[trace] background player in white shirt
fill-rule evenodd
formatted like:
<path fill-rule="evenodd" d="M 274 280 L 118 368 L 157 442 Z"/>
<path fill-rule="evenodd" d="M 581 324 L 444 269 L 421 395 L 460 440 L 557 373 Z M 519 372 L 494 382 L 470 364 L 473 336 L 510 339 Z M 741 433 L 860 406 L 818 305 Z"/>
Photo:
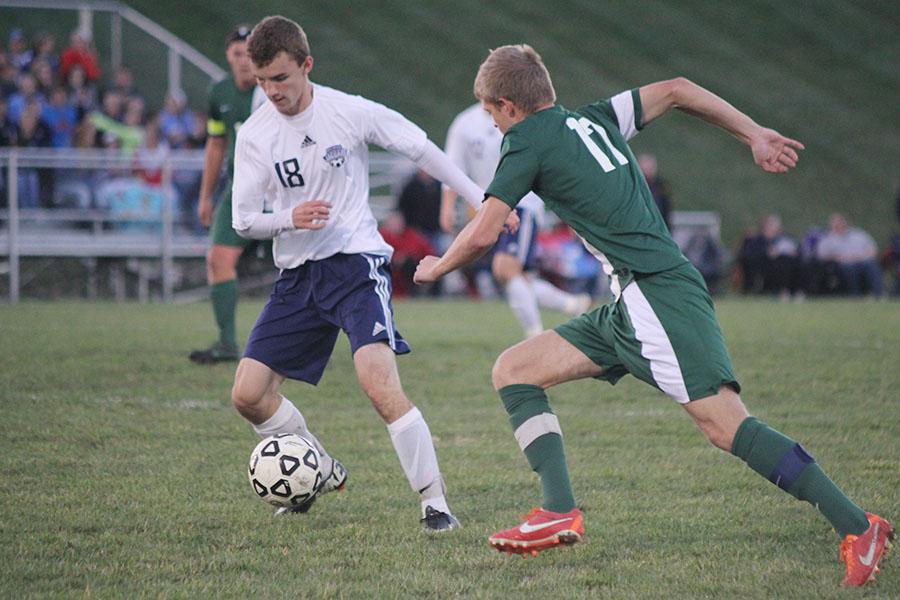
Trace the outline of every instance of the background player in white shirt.
<path fill-rule="evenodd" d="M 270 99 L 247 120 L 238 132 L 233 193 L 233 228 L 242 236 L 260 239 L 274 238 L 273 254 L 282 274 L 252 331 L 236 373 L 232 396 L 233 404 L 261 436 L 295 432 L 311 440 L 323 455 L 327 477 L 319 493 L 342 488 L 347 476 L 341 464 L 332 459 L 308 429 L 300 411 L 278 391 L 285 377 L 316 384 L 322 375 L 340 329 L 348 335 L 359 383 L 386 425 L 411 487 L 420 494 L 424 528 L 441 532 L 459 526 L 446 503 L 443 483 L 428 425 L 403 392 L 394 355 L 410 351 L 394 325 L 390 294 L 390 247 L 382 240 L 369 205 L 368 144 L 372 143 L 405 156 L 439 180 L 448 183 L 472 201 L 482 201 L 483 193 L 416 126 L 398 113 L 372 101 L 309 82 L 313 62 L 304 31 L 295 22 L 279 16 L 265 18 L 253 29 L 248 45 L 257 81 Z"/>
<path fill-rule="evenodd" d="M 495 247 L 491 266 L 494 277 L 504 288 L 509 305 L 528 338 L 542 333 L 543 327 L 538 307 L 562 311 L 576 317 L 591 306 L 591 298 L 586 294 L 573 295 L 565 292 L 538 276 L 535 263 L 536 235 L 544 220 L 544 203 L 536 194 L 530 192 L 517 206 L 521 224 L 516 234 L 503 234 Z M 461 111 L 450 125 L 445 146 L 446 153 L 478 186 L 485 187 L 491 182 L 498 163 L 503 135 L 479 103 Z M 457 192 L 445 185 L 443 190 L 440 222 L 443 229 L 451 234 L 455 228 Z"/>

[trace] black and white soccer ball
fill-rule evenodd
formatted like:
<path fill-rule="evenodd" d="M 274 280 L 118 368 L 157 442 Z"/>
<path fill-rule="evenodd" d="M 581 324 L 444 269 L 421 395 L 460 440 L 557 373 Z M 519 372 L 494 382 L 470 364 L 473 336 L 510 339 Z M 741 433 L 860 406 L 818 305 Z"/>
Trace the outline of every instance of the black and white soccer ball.
<path fill-rule="evenodd" d="M 296 434 L 280 434 L 264 438 L 252 452 L 248 469 L 248 476 L 254 491 L 261 499 L 277 507 L 293 507 L 301 505 L 317 493 L 323 482 L 323 475 L 321 469 L 321 456 L 311 442 Z"/>

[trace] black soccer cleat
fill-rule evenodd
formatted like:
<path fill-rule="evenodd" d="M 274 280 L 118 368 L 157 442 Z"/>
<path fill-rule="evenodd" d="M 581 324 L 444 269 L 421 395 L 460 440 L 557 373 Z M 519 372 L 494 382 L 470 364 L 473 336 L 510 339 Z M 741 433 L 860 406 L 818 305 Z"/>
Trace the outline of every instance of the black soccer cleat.
<path fill-rule="evenodd" d="M 218 342 L 206 349 L 192 351 L 189 355 L 189 359 L 194 363 L 207 365 L 222 362 L 230 362 L 237 361 L 240 357 L 237 346 L 231 346 Z"/>
<path fill-rule="evenodd" d="M 425 517 L 420 520 L 425 531 L 429 532 L 440 533 L 456 529 L 460 527 L 458 520 L 451 514 L 437 510 L 430 506 L 426 506 L 425 513 Z"/>
<path fill-rule="evenodd" d="M 277 517 L 296 514 L 303 514 L 307 513 L 317 498 L 318 494 L 313 494 L 306 500 L 296 505 L 288 507 L 281 507 L 276 510 L 275 515 Z"/>

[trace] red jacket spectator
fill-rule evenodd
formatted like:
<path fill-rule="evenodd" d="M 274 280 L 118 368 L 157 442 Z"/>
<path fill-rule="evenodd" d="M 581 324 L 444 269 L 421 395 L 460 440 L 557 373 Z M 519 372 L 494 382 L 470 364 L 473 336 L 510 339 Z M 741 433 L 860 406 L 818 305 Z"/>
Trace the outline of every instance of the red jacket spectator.
<path fill-rule="evenodd" d="M 84 69 L 86 78 L 89 82 L 95 82 L 100 78 L 101 72 L 98 62 L 97 56 L 95 52 L 80 34 L 77 31 L 72 33 L 70 46 L 62 52 L 60 60 L 60 75 L 62 80 L 66 80 L 71 69 L 77 65 L 79 65 Z"/>
<path fill-rule="evenodd" d="M 399 212 L 394 212 L 388 216 L 379 231 L 386 242 L 395 249 L 391 260 L 393 296 L 398 297 L 404 297 L 410 294 L 414 286 L 412 278 L 418 263 L 424 257 L 435 253 L 434 249 L 425 236 L 413 228 L 406 225 L 404 218 Z"/>

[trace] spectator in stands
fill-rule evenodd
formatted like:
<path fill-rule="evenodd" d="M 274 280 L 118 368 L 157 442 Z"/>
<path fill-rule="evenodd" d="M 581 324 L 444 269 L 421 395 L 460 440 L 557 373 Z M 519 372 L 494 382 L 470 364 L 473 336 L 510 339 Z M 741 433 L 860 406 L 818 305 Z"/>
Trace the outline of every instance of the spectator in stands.
<path fill-rule="evenodd" d="M 799 243 L 792 237 L 783 231 L 781 217 L 775 214 L 770 214 L 763 220 L 762 233 L 766 246 L 766 258 L 763 277 L 764 283 L 764 290 L 769 293 L 778 295 L 781 300 L 789 300 L 793 294 L 798 299 L 802 299 L 805 294 L 802 287 L 801 263 L 799 253 Z"/>
<path fill-rule="evenodd" d="M 48 62 L 42 59 L 35 59 L 31 64 L 29 71 L 35 78 L 39 92 L 46 97 L 49 97 L 49 93 L 56 85 L 56 79 L 55 74 Z"/>
<path fill-rule="evenodd" d="M 391 275 L 394 297 L 416 296 L 424 289 L 432 295 L 436 295 L 438 287 L 430 286 L 422 288 L 413 284 L 413 275 L 418 264 L 424 257 L 435 253 L 434 248 L 426 237 L 416 229 L 407 224 L 401 212 L 395 211 L 388 215 L 379 230 L 384 239 L 394 250 L 391 260 Z"/>
<path fill-rule="evenodd" d="M 160 186 L 162 182 L 162 170 L 170 149 L 166 141 L 162 139 L 158 115 L 153 115 L 148 120 L 144 131 L 143 140 L 135 155 L 135 173 L 142 181 L 148 185 L 156 187 Z"/>
<path fill-rule="evenodd" d="M 191 132 L 187 140 L 186 147 L 189 149 L 202 149 L 205 145 L 207 134 L 207 125 L 208 115 L 205 113 L 199 112 L 201 113 L 195 113 L 194 128 Z"/>
<path fill-rule="evenodd" d="M 824 229 L 814 226 L 806 231 L 800 243 L 800 256 L 804 281 L 804 288 L 807 294 L 826 295 L 840 293 L 841 279 L 836 263 L 821 261 L 818 256 L 818 245 L 826 233 Z"/>
<path fill-rule="evenodd" d="M 124 106 L 123 97 L 117 91 L 109 90 L 104 94 L 102 112 L 94 110 L 89 116 L 97 130 L 98 136 L 101 140 L 101 146 L 107 148 L 121 148 L 128 152 L 134 151 L 140 144 L 142 140 L 142 131 L 139 125 L 127 125 L 120 122 L 120 117 L 124 115 Z"/>
<path fill-rule="evenodd" d="M 51 142 L 51 133 L 49 129 L 40 118 L 42 109 L 40 103 L 33 98 L 25 108 L 18 121 L 17 146 L 22 147 L 48 147 Z M 38 171 L 32 168 L 20 168 L 18 172 L 18 184 L 19 196 L 18 200 L 20 208 L 38 208 L 41 203 L 41 189 Z"/>
<path fill-rule="evenodd" d="M 69 73 L 76 65 L 80 66 L 84 69 L 87 82 L 96 82 L 100 79 L 101 73 L 96 53 L 90 44 L 90 40 L 82 33 L 77 30 L 71 34 L 70 41 L 70 45 L 62 52 L 60 60 L 60 77 L 64 80 L 68 78 Z"/>
<path fill-rule="evenodd" d="M 537 235 L 537 252 L 541 276 L 554 285 L 571 294 L 586 294 L 592 297 L 607 296 L 609 291 L 604 277 L 600 277 L 600 263 L 587 249 L 571 228 L 562 221 L 558 221 L 551 229 L 540 231 Z"/>
<path fill-rule="evenodd" d="M 49 65 L 51 72 L 55 74 L 59 73 L 60 62 L 60 58 L 56 51 L 56 41 L 53 35 L 46 32 L 40 32 L 35 36 L 34 45 L 34 61 L 44 61 Z"/>
<path fill-rule="evenodd" d="M 15 66 L 13 66 L 5 52 L 0 52 L 0 95 L 4 100 L 8 98 L 18 91 L 18 72 Z"/>
<path fill-rule="evenodd" d="M 426 239 L 436 253 L 442 253 L 450 243 L 450 236 L 441 229 L 439 219 L 441 207 L 441 183 L 436 180 L 423 170 L 419 169 L 408 179 L 399 196 L 397 207 L 406 225 L 415 230 Z M 429 294 L 438 296 L 443 290 L 443 282 L 439 281 L 429 287 Z"/>
<path fill-rule="evenodd" d="M 9 36 L 8 49 L 8 57 L 11 63 L 19 73 L 26 72 L 34 56 L 33 51 L 29 48 L 22 29 L 17 28 L 12 30 Z"/>
<path fill-rule="evenodd" d="M 123 120 L 125 108 L 125 99 L 121 94 L 113 90 L 107 90 L 103 95 L 101 103 L 101 110 L 103 115 L 108 118 L 115 121 L 122 122 Z"/>
<path fill-rule="evenodd" d="M 719 242 L 714 238 L 708 229 L 701 227 L 695 230 L 688 239 L 683 250 L 684 255 L 702 275 L 710 294 L 714 295 L 718 294 L 718 285 L 723 273 L 724 253 Z"/>
<path fill-rule="evenodd" d="M 9 118 L 7 101 L 0 96 L 0 147 L 7 147 L 17 145 L 18 133 L 18 127 L 16 123 Z"/>
<path fill-rule="evenodd" d="M 183 91 L 179 89 L 169 91 L 165 99 L 163 110 L 160 115 L 160 125 L 162 133 L 172 147 L 182 147 L 195 127 L 193 112 L 187 107 L 187 99 Z"/>
<path fill-rule="evenodd" d="M 144 100 L 143 96 L 134 85 L 132 72 L 127 66 L 119 66 L 116 70 L 113 76 L 113 83 L 111 88 L 120 94 L 126 99 L 137 97 Z"/>
<path fill-rule="evenodd" d="M 877 247 L 872 237 L 860 228 L 850 227 L 845 217 L 838 212 L 830 217 L 829 231 L 818 244 L 817 254 L 820 260 L 836 262 L 844 287 L 852 296 L 860 296 L 864 290 L 876 297 L 884 296 L 882 273 L 876 260 Z"/>
<path fill-rule="evenodd" d="M 76 108 L 79 121 L 83 120 L 86 116 L 96 109 L 97 105 L 97 95 L 96 86 L 87 82 L 84 70 L 81 66 L 76 65 L 69 72 L 68 78 L 65 81 L 70 103 Z"/>
<path fill-rule="evenodd" d="M 128 97 L 125 103 L 122 120 L 123 124 L 130 127 L 139 128 L 143 126 L 145 122 L 145 103 L 142 97 L 136 96 Z M 158 120 L 158 116 L 154 114 L 154 118 Z"/>
<path fill-rule="evenodd" d="M 42 118 L 51 131 L 51 145 L 56 148 L 64 148 L 72 146 L 73 138 L 78 121 L 77 109 L 69 102 L 65 89 L 58 86 L 51 90 L 48 103 L 43 107 Z"/>
<path fill-rule="evenodd" d="M 654 200 L 662 216 L 664 221 L 670 232 L 672 231 L 671 214 L 671 201 L 668 188 L 666 182 L 659 177 L 658 170 L 658 162 L 655 156 L 651 154 L 644 153 L 637 156 L 639 166 L 646 180 Z"/>
<path fill-rule="evenodd" d="M 28 73 L 24 73 L 19 76 L 19 91 L 9 98 L 8 110 L 10 118 L 17 123 L 28 105 L 34 101 L 38 103 L 41 109 L 46 99 L 38 90 L 37 82 L 33 75 Z"/>
<path fill-rule="evenodd" d="M 760 231 L 755 228 L 751 228 L 746 231 L 737 251 L 737 263 L 739 268 L 742 294 L 758 294 L 764 290 L 764 277 L 768 256 L 766 240 Z"/>
<path fill-rule="evenodd" d="M 399 196 L 397 207 L 407 225 L 415 229 L 427 238 L 432 245 L 441 253 L 446 246 L 442 241 L 443 233 L 440 228 L 439 220 L 441 197 L 441 183 L 436 180 L 423 170 L 419 169 L 407 180 Z"/>

